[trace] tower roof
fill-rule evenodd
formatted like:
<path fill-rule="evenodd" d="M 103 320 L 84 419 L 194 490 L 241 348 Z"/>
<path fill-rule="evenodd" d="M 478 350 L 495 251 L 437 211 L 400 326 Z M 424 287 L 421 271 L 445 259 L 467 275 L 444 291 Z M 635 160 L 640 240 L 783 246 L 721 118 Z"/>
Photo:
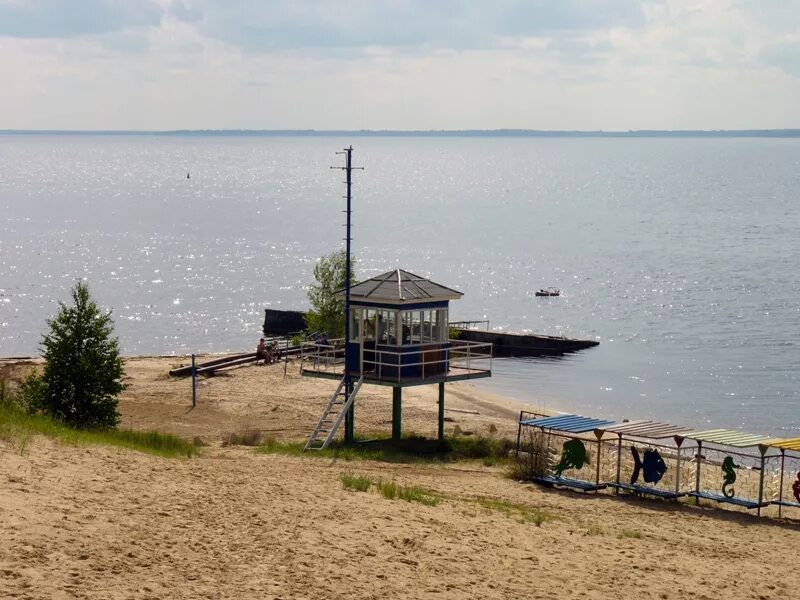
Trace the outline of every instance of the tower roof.
<path fill-rule="evenodd" d="M 401 269 L 395 269 L 357 284 L 350 288 L 350 294 L 351 300 L 367 301 L 382 304 L 407 304 L 458 299 L 464 294 L 423 277 Z M 339 290 L 338 294 L 344 294 L 344 290 Z"/>

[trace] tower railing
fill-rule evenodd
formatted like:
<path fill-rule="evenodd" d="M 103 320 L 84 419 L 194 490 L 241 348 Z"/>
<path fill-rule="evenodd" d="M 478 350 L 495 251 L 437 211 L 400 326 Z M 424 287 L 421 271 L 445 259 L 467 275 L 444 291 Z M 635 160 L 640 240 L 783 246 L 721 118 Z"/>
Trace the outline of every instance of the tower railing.
<path fill-rule="evenodd" d="M 447 343 L 425 345 L 418 348 L 406 348 L 394 350 L 383 347 L 363 349 L 363 374 L 358 369 L 351 374 L 364 376 L 365 380 L 372 380 L 384 383 L 401 383 L 405 381 L 438 380 L 446 379 L 448 375 L 471 376 L 478 376 L 492 372 L 492 343 L 451 340 Z M 305 343 L 301 345 L 301 370 L 305 373 L 316 373 L 339 377 L 344 372 L 345 360 L 345 348 L 344 339 L 330 340 L 327 344 Z"/>

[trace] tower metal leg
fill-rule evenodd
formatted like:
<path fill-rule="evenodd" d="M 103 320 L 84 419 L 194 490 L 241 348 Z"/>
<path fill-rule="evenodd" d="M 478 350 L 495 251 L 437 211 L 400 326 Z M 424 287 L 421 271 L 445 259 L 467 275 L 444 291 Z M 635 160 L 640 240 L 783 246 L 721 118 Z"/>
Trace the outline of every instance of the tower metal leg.
<path fill-rule="evenodd" d="M 393 387 L 393 400 L 392 423 L 392 440 L 397 441 L 401 440 L 402 430 L 401 420 L 402 418 L 402 387 Z"/>

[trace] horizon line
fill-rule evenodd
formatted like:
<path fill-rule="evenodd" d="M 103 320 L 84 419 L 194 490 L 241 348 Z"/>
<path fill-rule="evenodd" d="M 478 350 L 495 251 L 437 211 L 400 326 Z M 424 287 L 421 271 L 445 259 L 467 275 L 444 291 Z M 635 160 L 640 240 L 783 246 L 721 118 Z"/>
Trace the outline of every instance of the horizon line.
<path fill-rule="evenodd" d="M 106 129 L 0 129 L 0 135 L 95 135 L 188 136 L 255 136 L 332 137 L 337 136 L 382 137 L 800 137 L 800 129 L 789 128 L 769 129 L 676 129 L 586 130 L 553 130 L 510 128 L 496 129 L 415 129 L 411 130 L 379 129 L 334 130 L 322 129 L 186 129 L 164 130 Z"/>

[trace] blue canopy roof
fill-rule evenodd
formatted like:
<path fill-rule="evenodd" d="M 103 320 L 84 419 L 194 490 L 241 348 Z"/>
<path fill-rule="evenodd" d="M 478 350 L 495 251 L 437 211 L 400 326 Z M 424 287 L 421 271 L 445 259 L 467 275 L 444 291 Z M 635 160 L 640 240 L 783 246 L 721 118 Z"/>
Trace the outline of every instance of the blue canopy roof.
<path fill-rule="evenodd" d="M 538 427 L 571 433 L 583 433 L 606 427 L 615 423 L 613 421 L 591 418 L 578 415 L 567 414 L 542 418 L 519 421 L 522 425 Z"/>

